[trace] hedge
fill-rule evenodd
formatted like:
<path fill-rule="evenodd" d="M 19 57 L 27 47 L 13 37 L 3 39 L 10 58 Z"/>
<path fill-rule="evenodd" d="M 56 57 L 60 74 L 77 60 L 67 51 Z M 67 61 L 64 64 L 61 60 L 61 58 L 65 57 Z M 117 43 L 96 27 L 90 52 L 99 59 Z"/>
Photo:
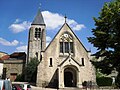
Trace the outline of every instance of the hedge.
<path fill-rule="evenodd" d="M 97 77 L 96 79 L 98 87 L 99 86 L 111 86 L 112 84 L 112 78 L 108 77 Z"/>

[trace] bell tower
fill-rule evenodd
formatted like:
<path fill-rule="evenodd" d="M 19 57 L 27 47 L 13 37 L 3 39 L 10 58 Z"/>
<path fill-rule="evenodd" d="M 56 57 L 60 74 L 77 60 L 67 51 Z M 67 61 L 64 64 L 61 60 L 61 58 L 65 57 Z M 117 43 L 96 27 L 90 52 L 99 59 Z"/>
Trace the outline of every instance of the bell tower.
<path fill-rule="evenodd" d="M 45 26 L 44 20 L 42 14 L 40 10 L 38 10 L 37 14 L 33 21 L 29 30 L 28 44 L 27 57 L 27 61 L 30 61 L 31 58 L 35 58 L 36 57 L 39 61 L 41 56 L 41 51 L 44 51 L 46 47 L 46 29 L 45 31 L 46 27 L 46 24 Z"/>

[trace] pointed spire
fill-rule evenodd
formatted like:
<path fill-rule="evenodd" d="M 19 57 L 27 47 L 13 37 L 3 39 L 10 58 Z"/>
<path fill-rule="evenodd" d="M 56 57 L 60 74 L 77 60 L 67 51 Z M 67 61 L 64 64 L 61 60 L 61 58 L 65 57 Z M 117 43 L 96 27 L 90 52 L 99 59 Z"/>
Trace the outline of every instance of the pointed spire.
<path fill-rule="evenodd" d="M 32 23 L 32 25 L 45 25 L 43 17 L 41 12 L 39 8 L 37 14 Z"/>

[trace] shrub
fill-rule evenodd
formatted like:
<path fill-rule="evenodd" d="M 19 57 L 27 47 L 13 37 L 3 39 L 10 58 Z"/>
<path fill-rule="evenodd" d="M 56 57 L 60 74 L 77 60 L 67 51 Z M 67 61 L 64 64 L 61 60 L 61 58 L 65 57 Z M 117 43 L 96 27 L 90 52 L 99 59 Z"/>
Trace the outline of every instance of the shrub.
<path fill-rule="evenodd" d="M 16 81 L 18 81 L 23 82 L 24 80 L 24 75 L 23 74 L 19 74 L 15 80 Z"/>
<path fill-rule="evenodd" d="M 96 79 L 98 87 L 99 86 L 111 86 L 112 84 L 112 78 L 108 77 L 97 77 Z"/>

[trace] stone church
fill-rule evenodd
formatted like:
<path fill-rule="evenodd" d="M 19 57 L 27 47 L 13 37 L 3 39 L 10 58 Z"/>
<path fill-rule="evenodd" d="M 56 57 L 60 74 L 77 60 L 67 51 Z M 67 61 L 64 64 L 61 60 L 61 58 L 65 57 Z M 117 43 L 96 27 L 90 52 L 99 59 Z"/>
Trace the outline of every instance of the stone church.
<path fill-rule="evenodd" d="M 28 49 L 28 54 L 27 59 L 29 62 L 30 58 L 32 58 L 37 57 L 40 62 L 38 66 L 37 73 L 37 80 L 36 85 L 40 87 L 56 87 L 60 88 L 71 87 L 76 87 L 81 88 L 83 82 L 88 81 L 95 82 L 95 70 L 93 66 L 90 61 L 91 59 L 90 53 L 84 46 L 67 23 L 65 17 L 65 21 L 60 29 L 48 46 L 46 48 L 46 25 L 44 21 L 44 19 L 39 9 L 37 13 L 37 14 L 33 21 L 29 30 Z"/>

